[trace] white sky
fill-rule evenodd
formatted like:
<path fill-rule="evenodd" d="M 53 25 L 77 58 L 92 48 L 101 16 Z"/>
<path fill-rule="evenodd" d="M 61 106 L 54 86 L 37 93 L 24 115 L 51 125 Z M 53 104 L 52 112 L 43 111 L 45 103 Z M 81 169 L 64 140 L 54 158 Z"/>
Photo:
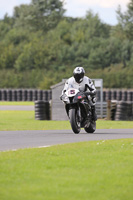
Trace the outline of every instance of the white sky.
<path fill-rule="evenodd" d="M 127 6 L 127 4 L 131 1 L 129 0 L 64 0 L 65 4 L 64 7 L 67 11 L 65 15 L 75 17 L 83 17 L 86 15 L 86 11 L 87 11 L 91 9 L 95 14 L 98 13 L 101 20 L 106 23 L 113 25 L 117 24 L 116 13 L 116 11 L 118 7 L 120 4 L 123 12 L 126 10 Z M 10 16 L 13 14 L 13 10 L 14 6 L 17 6 L 21 4 L 28 4 L 32 1 L 30 0 L 0 0 L 0 19 L 2 19 L 6 13 Z"/>

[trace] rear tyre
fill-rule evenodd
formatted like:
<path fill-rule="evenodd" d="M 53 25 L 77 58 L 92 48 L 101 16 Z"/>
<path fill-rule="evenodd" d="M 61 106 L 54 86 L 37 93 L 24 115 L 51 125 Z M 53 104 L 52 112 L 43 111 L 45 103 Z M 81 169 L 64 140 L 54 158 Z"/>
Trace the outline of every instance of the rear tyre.
<path fill-rule="evenodd" d="M 90 127 L 85 127 L 84 130 L 88 133 L 94 133 L 96 129 L 96 121 L 91 121 L 90 125 L 88 126 Z"/>
<path fill-rule="evenodd" d="M 79 120 L 78 113 L 77 115 L 77 110 L 76 109 L 72 109 L 70 110 L 69 111 L 69 115 L 70 119 L 71 127 L 74 133 L 77 134 L 80 132 L 81 128 L 81 124 Z"/>

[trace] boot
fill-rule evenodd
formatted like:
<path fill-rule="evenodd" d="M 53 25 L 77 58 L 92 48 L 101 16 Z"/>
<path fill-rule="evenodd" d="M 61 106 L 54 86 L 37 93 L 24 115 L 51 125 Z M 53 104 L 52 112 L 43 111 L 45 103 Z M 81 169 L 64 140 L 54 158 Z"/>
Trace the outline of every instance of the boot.
<path fill-rule="evenodd" d="M 95 106 L 90 107 L 92 108 L 92 120 L 96 121 L 97 120 L 97 116 Z"/>

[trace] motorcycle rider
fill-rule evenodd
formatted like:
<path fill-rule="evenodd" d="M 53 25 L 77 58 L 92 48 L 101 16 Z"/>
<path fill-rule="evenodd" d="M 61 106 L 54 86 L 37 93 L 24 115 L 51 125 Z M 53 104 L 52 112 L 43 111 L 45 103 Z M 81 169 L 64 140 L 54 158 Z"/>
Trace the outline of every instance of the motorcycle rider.
<path fill-rule="evenodd" d="M 73 72 L 73 76 L 68 79 L 65 84 L 64 88 L 62 92 L 61 98 L 61 100 L 63 95 L 70 86 L 76 89 L 79 89 L 79 91 L 84 92 L 86 96 L 91 95 L 91 102 L 92 114 L 92 118 L 95 122 L 97 120 L 97 116 L 95 107 L 96 101 L 96 97 L 95 99 L 96 93 L 96 89 L 91 79 L 86 76 L 83 75 L 85 75 L 85 71 L 83 67 L 76 67 Z"/>

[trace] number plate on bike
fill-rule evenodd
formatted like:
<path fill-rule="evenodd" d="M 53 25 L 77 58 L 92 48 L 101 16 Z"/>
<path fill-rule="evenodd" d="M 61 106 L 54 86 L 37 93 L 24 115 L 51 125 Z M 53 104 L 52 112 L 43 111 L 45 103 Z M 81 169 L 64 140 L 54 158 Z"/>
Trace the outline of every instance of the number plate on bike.
<path fill-rule="evenodd" d="M 69 94 L 75 94 L 75 90 L 71 90 L 70 89 Z"/>

